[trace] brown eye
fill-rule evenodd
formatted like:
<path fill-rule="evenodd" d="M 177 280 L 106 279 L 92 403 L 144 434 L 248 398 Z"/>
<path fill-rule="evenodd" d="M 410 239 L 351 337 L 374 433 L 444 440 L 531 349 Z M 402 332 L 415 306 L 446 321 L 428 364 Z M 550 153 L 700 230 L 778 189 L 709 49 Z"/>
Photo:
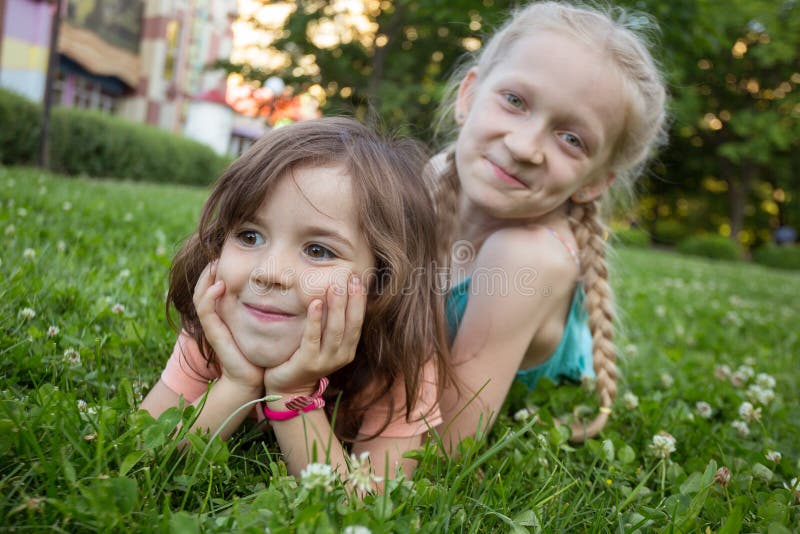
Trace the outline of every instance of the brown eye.
<path fill-rule="evenodd" d="M 258 232 L 251 230 L 243 230 L 237 234 L 237 238 L 240 243 L 245 246 L 256 246 L 262 244 L 264 241 L 262 237 Z"/>
<path fill-rule="evenodd" d="M 311 244 L 306 247 L 305 251 L 308 256 L 312 259 L 317 260 L 328 260 L 336 258 L 336 254 L 329 249 L 321 245 L 317 244 Z"/>

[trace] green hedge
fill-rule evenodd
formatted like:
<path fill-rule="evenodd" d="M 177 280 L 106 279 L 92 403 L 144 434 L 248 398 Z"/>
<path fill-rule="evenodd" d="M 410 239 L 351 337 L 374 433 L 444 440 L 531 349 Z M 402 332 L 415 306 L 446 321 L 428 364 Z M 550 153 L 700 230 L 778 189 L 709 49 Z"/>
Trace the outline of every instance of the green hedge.
<path fill-rule="evenodd" d="M 767 244 L 756 250 L 753 254 L 753 258 L 755 262 L 771 267 L 783 269 L 800 270 L 800 246 L 796 245 L 784 245 L 780 246 L 773 244 Z"/>
<path fill-rule="evenodd" d="M 637 228 L 620 228 L 614 230 L 612 234 L 612 242 L 619 245 L 637 247 L 646 247 L 650 246 L 651 242 L 649 233 L 646 230 Z"/>
<path fill-rule="evenodd" d="M 690 237 L 680 242 L 677 246 L 677 251 L 686 254 L 706 257 L 715 259 L 730 260 L 738 260 L 742 258 L 742 251 L 739 244 L 728 238 L 717 235 L 700 235 Z"/>
<path fill-rule="evenodd" d="M 69 174 L 85 174 L 97 177 L 110 177 L 142 181 L 193 184 L 206 184 L 212 182 L 226 167 L 230 159 L 218 155 L 205 145 L 154 127 L 130 122 L 108 114 L 71 108 L 54 107 L 51 116 L 50 166 L 53 171 Z M 41 106 L 33 103 L 22 96 L 0 89 L 0 162 L 7 164 L 29 165 L 36 162 L 41 124 Z"/>
<path fill-rule="evenodd" d="M 674 245 L 689 237 L 692 232 L 692 230 L 680 222 L 674 219 L 657 219 L 653 227 L 653 240 L 657 243 L 668 245 Z"/>

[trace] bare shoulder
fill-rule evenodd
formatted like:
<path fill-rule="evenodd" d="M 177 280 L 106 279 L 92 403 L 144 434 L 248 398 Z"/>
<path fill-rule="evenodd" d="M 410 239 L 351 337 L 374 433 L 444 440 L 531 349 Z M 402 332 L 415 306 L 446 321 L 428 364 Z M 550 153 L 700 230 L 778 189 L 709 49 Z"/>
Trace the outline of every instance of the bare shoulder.
<path fill-rule="evenodd" d="M 516 280 L 522 289 L 546 291 L 553 295 L 571 294 L 579 275 L 578 268 L 566 249 L 545 227 L 526 228 L 507 228 L 496 231 L 487 238 L 476 257 L 475 270 L 500 270 L 508 275 L 510 280 Z"/>

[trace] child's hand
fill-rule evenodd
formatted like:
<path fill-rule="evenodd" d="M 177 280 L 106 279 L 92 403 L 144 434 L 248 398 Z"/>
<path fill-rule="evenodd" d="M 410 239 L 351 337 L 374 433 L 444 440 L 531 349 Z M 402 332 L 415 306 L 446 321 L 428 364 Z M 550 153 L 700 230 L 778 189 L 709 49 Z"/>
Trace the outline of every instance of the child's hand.
<path fill-rule="evenodd" d="M 251 363 L 240 351 L 229 329 L 216 311 L 216 302 L 225 294 L 225 285 L 223 281 L 219 280 L 215 282 L 217 261 L 209 264 L 201 274 L 195 287 L 193 298 L 194 305 L 203 329 L 205 336 L 215 353 L 222 370 L 222 375 L 233 382 L 254 389 L 259 389 L 263 386 L 264 374 L 264 369 Z"/>
<path fill-rule="evenodd" d="M 351 362 L 354 358 L 360 336 L 366 304 L 366 292 L 358 276 L 350 275 L 346 288 L 335 283 L 328 287 L 325 295 L 327 316 L 324 333 L 322 327 L 323 301 L 317 298 L 310 303 L 307 312 L 307 319 L 300 347 L 285 363 L 265 371 L 264 380 L 267 394 L 278 394 L 283 396 L 310 395 L 316 390 L 320 378 L 327 376 Z"/>

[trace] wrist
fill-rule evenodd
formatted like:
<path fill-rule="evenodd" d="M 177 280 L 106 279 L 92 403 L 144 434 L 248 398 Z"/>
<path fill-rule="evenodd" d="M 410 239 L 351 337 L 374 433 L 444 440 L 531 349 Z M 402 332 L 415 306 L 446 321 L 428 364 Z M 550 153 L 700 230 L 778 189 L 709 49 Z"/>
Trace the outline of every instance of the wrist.
<path fill-rule="evenodd" d="M 323 398 L 323 394 L 328 385 L 328 380 L 326 376 L 319 380 L 314 389 L 310 391 L 304 388 L 298 392 L 288 393 L 267 390 L 266 396 L 269 400 L 264 403 L 264 411 L 265 417 L 271 421 L 281 421 L 291 419 L 299 415 L 325 406 L 325 402 Z"/>
<path fill-rule="evenodd" d="M 227 387 L 235 390 L 242 394 L 255 399 L 263 396 L 263 383 L 249 383 L 246 381 L 242 381 L 228 376 L 223 373 L 216 383 L 223 384 Z"/>

